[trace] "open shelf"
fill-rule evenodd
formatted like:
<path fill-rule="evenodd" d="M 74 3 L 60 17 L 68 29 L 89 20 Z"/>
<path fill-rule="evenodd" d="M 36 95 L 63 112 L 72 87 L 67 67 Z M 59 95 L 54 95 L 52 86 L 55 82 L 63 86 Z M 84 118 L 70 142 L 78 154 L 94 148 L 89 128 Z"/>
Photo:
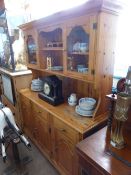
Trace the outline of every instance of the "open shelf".
<path fill-rule="evenodd" d="M 89 52 L 73 52 L 71 53 L 69 54 L 71 55 L 89 55 Z"/>
<path fill-rule="evenodd" d="M 60 51 L 59 50 L 63 51 L 64 50 L 63 47 L 45 47 L 40 50 L 45 51 L 58 51 L 56 50 Z"/>
<path fill-rule="evenodd" d="M 51 70 L 45 69 L 43 71 L 48 73 L 57 75 L 64 76 L 66 75 L 62 72 L 64 71 L 55 71 Z"/>

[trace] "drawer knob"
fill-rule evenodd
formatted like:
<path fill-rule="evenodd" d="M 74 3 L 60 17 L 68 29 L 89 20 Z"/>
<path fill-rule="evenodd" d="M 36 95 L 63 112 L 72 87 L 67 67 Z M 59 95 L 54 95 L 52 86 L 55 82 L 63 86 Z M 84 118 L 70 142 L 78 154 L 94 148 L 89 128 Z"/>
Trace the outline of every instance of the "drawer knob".
<path fill-rule="evenodd" d="M 66 132 L 66 130 L 62 128 L 63 129 L 59 129 L 61 130 L 59 131 Z"/>
<path fill-rule="evenodd" d="M 38 111 L 38 113 L 42 113 L 42 111 Z"/>

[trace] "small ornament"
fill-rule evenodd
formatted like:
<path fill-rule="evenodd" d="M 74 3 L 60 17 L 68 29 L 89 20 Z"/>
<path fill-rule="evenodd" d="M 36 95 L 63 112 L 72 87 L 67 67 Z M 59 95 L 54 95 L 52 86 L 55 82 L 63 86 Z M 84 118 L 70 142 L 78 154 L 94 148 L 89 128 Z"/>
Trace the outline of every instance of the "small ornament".
<path fill-rule="evenodd" d="M 47 57 L 47 69 L 51 69 L 52 65 L 52 58 L 51 57 Z"/>

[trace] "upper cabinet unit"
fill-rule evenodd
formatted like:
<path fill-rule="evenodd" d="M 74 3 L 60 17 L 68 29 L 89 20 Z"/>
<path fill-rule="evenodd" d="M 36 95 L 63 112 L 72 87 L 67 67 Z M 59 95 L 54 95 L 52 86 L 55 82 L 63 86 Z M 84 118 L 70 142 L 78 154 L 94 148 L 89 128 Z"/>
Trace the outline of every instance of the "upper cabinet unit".
<path fill-rule="evenodd" d="M 28 67 L 34 70 L 34 77 L 42 76 L 46 76 L 50 74 L 59 75 L 63 80 L 65 76 L 66 77 L 73 79 L 77 81 L 75 88 L 76 92 L 80 96 L 87 96 L 95 98 L 97 101 L 97 106 L 93 116 L 97 116 L 107 111 L 107 102 L 105 99 L 106 94 L 111 93 L 112 87 L 112 83 L 114 67 L 115 48 L 117 28 L 118 14 L 121 9 L 122 5 L 119 1 L 105 0 L 89 0 L 84 4 L 78 7 L 63 11 L 35 21 L 25 24 L 19 27 L 23 30 L 25 37 L 25 42 L 27 50 L 27 55 Z M 86 83 L 86 87 L 82 89 L 76 87 L 82 82 Z M 65 94 L 63 95 L 66 97 L 70 94 L 64 90 Z M 82 91 L 82 95 L 80 95 Z"/>

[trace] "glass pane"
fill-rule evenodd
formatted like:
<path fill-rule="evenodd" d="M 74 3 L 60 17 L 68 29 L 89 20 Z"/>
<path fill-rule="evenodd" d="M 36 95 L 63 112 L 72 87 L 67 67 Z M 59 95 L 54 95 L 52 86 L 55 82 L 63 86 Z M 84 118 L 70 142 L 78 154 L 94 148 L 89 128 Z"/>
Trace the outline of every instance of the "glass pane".
<path fill-rule="evenodd" d="M 30 34 L 27 39 L 27 45 L 28 55 L 28 59 L 29 63 L 34 64 L 38 63 L 37 62 L 36 55 L 36 45 L 34 40 L 32 36 Z"/>
<path fill-rule="evenodd" d="M 62 29 L 60 28 L 56 28 L 55 30 L 48 32 L 44 32 L 44 31 L 40 33 L 40 37 L 42 37 L 42 43 L 43 49 L 45 47 L 46 48 L 53 47 L 51 48 L 58 47 L 62 47 L 63 46 L 62 39 Z"/>
<path fill-rule="evenodd" d="M 89 34 L 85 32 L 85 31 L 82 26 L 75 26 L 71 31 L 67 39 L 67 66 L 68 64 L 67 68 L 69 71 L 73 71 L 82 73 L 86 73 L 88 72 L 89 52 Z"/>

